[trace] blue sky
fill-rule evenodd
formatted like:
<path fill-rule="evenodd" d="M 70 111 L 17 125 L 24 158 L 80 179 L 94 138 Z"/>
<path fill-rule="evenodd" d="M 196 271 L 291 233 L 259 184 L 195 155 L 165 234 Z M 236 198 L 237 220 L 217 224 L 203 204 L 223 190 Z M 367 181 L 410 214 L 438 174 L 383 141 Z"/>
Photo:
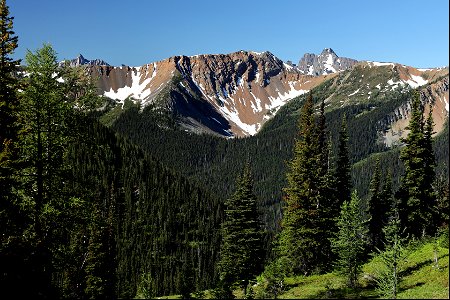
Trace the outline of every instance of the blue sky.
<path fill-rule="evenodd" d="M 54 1 L 7 0 L 11 16 L 15 17 L 14 29 L 19 38 L 19 44 L 14 57 L 23 59 L 27 49 L 34 51 L 45 42 L 52 44 L 61 59 L 75 58 L 80 52 L 88 59 L 101 58 L 113 65 L 123 64 L 137 66 L 178 55 L 229 53 L 240 50 L 269 51 L 284 61 L 290 60 L 297 63 L 304 53 L 319 53 L 325 48 L 331 48 L 340 56 L 363 60 L 394 62 L 421 68 L 449 66 L 449 0 L 394 0 L 360 1 L 347 0 L 296 1 L 232 0 L 223 1 L 169 0 L 160 1 L 142 0 L 100 0 Z"/>

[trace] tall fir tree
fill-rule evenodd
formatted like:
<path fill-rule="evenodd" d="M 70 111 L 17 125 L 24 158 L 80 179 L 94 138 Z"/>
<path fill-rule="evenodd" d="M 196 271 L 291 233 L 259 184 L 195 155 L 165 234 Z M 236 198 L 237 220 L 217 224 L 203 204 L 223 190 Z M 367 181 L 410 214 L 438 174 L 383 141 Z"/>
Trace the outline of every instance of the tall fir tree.
<path fill-rule="evenodd" d="M 260 273 L 262 265 L 263 254 L 261 225 L 259 219 L 257 209 L 257 200 L 253 190 L 253 182 L 249 165 L 247 162 L 242 173 L 237 179 L 237 184 L 235 192 L 225 203 L 225 218 L 222 227 L 222 245 L 220 255 L 219 268 L 221 285 L 223 285 L 222 289 L 229 292 L 227 294 L 231 297 L 230 291 L 231 286 L 236 283 L 240 286 L 246 289 L 250 280 Z"/>
<path fill-rule="evenodd" d="M 395 205 L 391 211 L 389 220 L 382 230 L 384 235 L 382 248 L 375 248 L 379 253 L 379 257 L 382 263 L 382 267 L 377 270 L 377 275 L 376 279 L 377 283 L 377 291 L 384 297 L 392 299 L 396 299 L 399 289 L 400 277 L 402 265 L 405 259 L 405 251 L 404 247 L 406 242 L 406 238 L 402 236 L 403 231 L 401 230 L 401 226 L 398 209 Z"/>
<path fill-rule="evenodd" d="M 2 270 L 0 274 L 0 288 L 4 297 L 17 296 L 16 292 L 23 288 L 24 284 L 30 280 L 27 264 L 30 251 L 26 237 L 26 232 L 31 221 L 24 209 L 27 205 L 17 196 L 17 172 L 20 168 L 19 164 L 18 141 L 20 134 L 20 128 L 17 113 L 17 108 L 19 103 L 17 91 L 19 87 L 18 73 L 17 73 L 20 60 L 15 60 L 11 57 L 18 45 L 18 39 L 13 30 L 13 23 L 14 17 L 10 16 L 6 0 L 0 0 L 0 7 L 0 265 Z"/>
<path fill-rule="evenodd" d="M 424 121 L 423 112 L 423 107 L 421 103 L 419 92 L 415 92 L 411 104 L 411 118 L 407 128 L 409 132 L 407 136 L 403 141 L 405 145 L 401 152 L 400 157 L 404 164 L 405 168 L 405 172 L 401 179 L 401 185 L 396 196 L 399 200 L 400 217 L 402 221 L 402 226 L 406 227 L 407 233 L 414 237 L 419 238 L 426 234 L 433 234 L 436 228 L 433 228 L 433 215 L 432 208 L 435 202 L 435 194 L 433 188 L 434 176 L 434 155 L 432 147 L 432 117 L 431 112 L 427 121 Z"/>
<path fill-rule="evenodd" d="M 382 248 L 383 235 L 382 228 L 386 225 L 388 218 L 388 213 L 390 210 L 390 203 L 386 197 L 389 197 L 388 191 L 384 192 L 385 185 L 384 187 L 381 180 L 380 162 L 377 158 L 375 168 L 369 187 L 369 200 L 368 204 L 369 208 L 368 210 L 371 218 L 369 222 L 370 245 L 372 249 L 376 248 Z M 385 189 L 390 189 L 387 185 Z"/>
<path fill-rule="evenodd" d="M 13 23 L 14 17 L 9 16 L 9 9 L 6 4 L 6 0 L 1 0 L 0 5 L 0 172 L 0 179 L 7 177 L 11 171 L 9 170 L 11 157 L 14 153 L 14 146 L 17 141 L 18 135 L 18 128 L 17 117 L 15 113 L 17 109 L 18 101 L 16 90 L 18 88 L 17 71 L 21 60 L 15 60 L 11 57 L 18 45 L 18 39 L 13 30 Z M 5 182 L 2 186 L 4 191 L 8 187 Z"/>
<path fill-rule="evenodd" d="M 346 115 L 344 115 L 342 119 L 341 129 L 339 133 L 338 148 L 337 159 L 336 163 L 335 178 L 336 189 L 338 192 L 341 205 L 345 200 L 349 200 L 351 195 L 351 165 L 349 155 L 349 137 L 348 133 Z"/>
<path fill-rule="evenodd" d="M 7 214 L 12 213 L 8 207 L 11 203 L 11 190 L 14 183 L 13 175 L 14 171 L 14 163 L 17 157 L 15 158 L 19 128 L 15 111 L 17 109 L 18 101 L 16 90 L 18 87 L 18 81 L 16 77 L 17 66 L 21 61 L 11 59 L 11 56 L 18 45 L 18 37 L 14 36 L 13 25 L 13 17 L 9 16 L 9 10 L 5 0 L 1 0 L 0 5 L 0 102 L 0 185 L 2 189 L 0 205 L 1 221 L 0 227 L 4 230 L 8 227 Z"/>
<path fill-rule="evenodd" d="M 63 229 L 58 227 L 59 206 L 63 204 L 63 194 L 64 186 L 61 175 L 64 169 L 64 147 L 67 137 L 67 127 L 65 115 L 71 109 L 70 104 L 65 101 L 60 82 L 54 77 L 58 75 L 56 53 L 49 45 L 45 45 L 34 53 L 28 51 L 26 56 L 27 70 L 30 74 L 25 78 L 24 89 L 19 108 L 20 118 L 23 129 L 23 134 L 20 139 L 20 152 L 22 168 L 20 172 L 20 189 L 24 191 L 22 196 L 29 204 L 29 212 L 33 221 L 31 232 L 33 233 L 30 239 L 34 249 L 31 259 L 33 261 L 32 272 L 37 279 L 29 290 L 34 290 L 34 294 L 42 297 L 55 296 L 56 289 L 52 283 L 53 269 L 51 244 L 55 245 L 62 242 L 54 233 Z"/>
<path fill-rule="evenodd" d="M 322 272 L 326 267 L 326 258 L 330 253 L 328 245 L 328 232 L 324 225 L 328 219 L 330 202 L 327 177 L 328 171 L 328 147 L 324 146 L 326 140 L 325 123 L 322 105 L 322 112 L 317 121 L 314 115 L 314 107 L 311 93 L 302 108 L 299 126 L 300 131 L 294 146 L 294 156 L 289 165 L 289 171 L 287 175 L 288 186 L 284 190 L 285 194 L 284 203 L 284 213 L 281 225 L 282 229 L 279 239 L 279 254 L 290 261 L 291 270 L 285 270 L 288 272 L 301 273 Z"/>
<path fill-rule="evenodd" d="M 84 202 L 75 197 L 72 182 L 73 178 L 68 160 L 68 147 L 77 140 L 76 120 L 74 107 L 79 108 L 81 102 L 92 94 L 86 90 L 81 94 L 75 95 L 69 91 L 75 91 L 74 82 L 68 80 L 74 77 L 65 73 L 63 69 L 58 66 L 56 53 L 49 44 L 45 44 L 35 52 L 28 51 L 26 58 L 28 76 L 24 80 L 24 87 L 18 109 L 23 130 L 19 140 L 21 161 L 20 180 L 17 188 L 22 191 L 20 196 L 27 205 L 27 213 L 33 221 L 29 229 L 30 235 L 28 239 L 33 249 L 30 259 L 30 272 L 36 279 L 30 287 L 29 292 L 37 296 L 45 297 L 69 295 L 78 297 L 84 295 L 80 288 L 70 288 L 70 284 L 77 285 L 84 280 L 71 278 L 80 275 L 79 271 L 69 274 L 68 269 L 76 270 L 70 263 L 74 255 L 81 253 L 73 250 L 79 241 L 74 238 L 81 235 L 73 230 L 84 230 L 76 220 L 83 223 L 85 228 L 90 219 L 82 214 L 89 208 Z M 94 237 L 86 232 L 92 242 L 88 252 L 95 253 L 95 245 L 102 236 Z M 97 224 L 102 223 L 96 220 Z"/>
<path fill-rule="evenodd" d="M 366 212 L 362 211 L 360 200 L 355 190 L 351 196 L 351 201 L 344 201 L 341 208 L 341 213 L 338 219 L 338 231 L 335 237 L 331 239 L 334 250 L 339 258 L 336 264 L 337 270 L 347 278 L 348 285 L 353 288 L 357 286 L 358 278 L 362 268 L 364 254 L 369 241 Z"/>
<path fill-rule="evenodd" d="M 340 209 L 339 202 L 334 189 L 334 181 L 333 170 L 330 166 L 331 144 L 327 139 L 328 133 L 326 125 L 325 110 L 325 102 L 322 100 L 316 124 L 316 152 L 317 159 L 316 163 L 317 197 L 318 218 L 319 242 L 322 245 L 320 249 L 317 269 L 321 271 L 327 271 L 332 269 L 332 262 L 335 258 L 332 251 L 330 240 L 336 230 L 336 219 L 339 215 Z"/>

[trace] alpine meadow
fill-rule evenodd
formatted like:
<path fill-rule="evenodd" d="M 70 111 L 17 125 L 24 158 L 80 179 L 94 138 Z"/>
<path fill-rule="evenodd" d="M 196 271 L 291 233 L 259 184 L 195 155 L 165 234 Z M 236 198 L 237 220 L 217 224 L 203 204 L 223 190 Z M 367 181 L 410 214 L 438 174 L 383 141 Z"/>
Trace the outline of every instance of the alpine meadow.
<path fill-rule="evenodd" d="M 27 52 L 22 60 L 14 57 L 22 38 L 15 31 L 16 21 L 5 0 L 0 0 L 0 298 L 21 298 L 248 299 L 289 298 L 449 298 L 449 130 L 449 66 L 424 69 L 401 64 L 340 57 L 329 47 L 319 54 L 305 53 L 298 63 L 282 60 L 272 53 L 241 50 L 225 54 L 176 55 L 140 66 L 112 66 L 102 59 L 88 59 L 81 55 L 73 59 L 58 60 L 57 49 L 48 43 Z"/>

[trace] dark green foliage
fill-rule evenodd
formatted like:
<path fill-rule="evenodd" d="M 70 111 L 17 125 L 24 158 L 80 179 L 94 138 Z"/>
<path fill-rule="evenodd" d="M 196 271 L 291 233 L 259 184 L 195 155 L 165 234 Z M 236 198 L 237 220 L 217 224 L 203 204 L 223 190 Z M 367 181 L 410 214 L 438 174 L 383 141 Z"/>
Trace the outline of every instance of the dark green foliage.
<path fill-rule="evenodd" d="M 363 256 L 369 241 L 366 213 L 362 208 L 359 198 L 356 191 L 354 191 L 351 196 L 351 201 L 345 200 L 342 205 L 341 209 L 341 213 L 337 221 L 338 227 L 338 231 L 335 237 L 331 239 L 333 248 L 336 254 L 339 258 L 336 264 L 337 270 L 347 277 L 349 287 L 355 288 L 358 283 L 358 275 L 360 274 L 363 262 Z"/>
<path fill-rule="evenodd" d="M 9 10 L 5 0 L 1 0 L 0 5 L 0 265 L 2 270 L 0 274 L 0 287 L 4 296 L 8 298 L 8 292 L 17 288 L 18 282 L 23 280 L 26 275 L 23 271 L 27 263 L 26 259 L 27 245 L 23 238 L 23 234 L 30 220 L 21 212 L 21 203 L 14 191 L 17 184 L 16 170 L 19 156 L 17 149 L 20 128 L 16 111 L 18 104 L 17 88 L 19 83 L 15 75 L 19 61 L 13 60 L 11 56 L 18 45 L 18 37 L 13 34 L 13 18 L 9 14 Z"/>
<path fill-rule="evenodd" d="M 257 199 L 253 192 L 253 185 L 250 168 L 249 164 L 246 164 L 242 173 L 238 178 L 235 193 L 225 203 L 224 221 L 222 227 L 222 244 L 220 254 L 219 269 L 220 279 L 226 289 L 236 283 L 245 289 L 251 279 L 260 273 L 262 269 L 263 254 L 261 225 L 258 217 L 257 206 Z"/>
<path fill-rule="evenodd" d="M 400 157 L 405 165 L 405 173 L 402 178 L 401 185 L 396 197 L 400 200 L 400 217 L 402 220 L 402 226 L 406 227 L 408 233 L 417 238 L 421 237 L 425 234 L 432 234 L 437 229 L 432 227 L 433 221 L 433 215 L 432 208 L 435 202 L 436 197 L 432 185 L 434 181 L 435 174 L 434 169 L 434 156 L 431 137 L 432 127 L 432 121 L 431 117 L 424 121 L 423 114 L 423 108 L 420 101 L 420 97 L 417 92 L 412 99 L 411 108 L 411 118 L 407 129 L 411 130 L 404 141 L 406 145 L 401 151 Z"/>
<path fill-rule="evenodd" d="M 372 249 L 377 248 L 382 248 L 383 235 L 382 228 L 387 224 L 388 214 L 391 208 L 392 201 L 390 201 L 392 196 L 391 185 L 390 181 L 391 179 L 389 175 L 383 186 L 380 168 L 380 162 L 378 158 L 369 188 L 370 196 L 368 202 L 368 207 L 370 219 L 368 225 L 370 237 L 370 245 Z"/>
<path fill-rule="evenodd" d="M 383 250 L 377 249 L 383 265 L 378 271 L 376 277 L 377 285 L 377 291 L 384 297 L 392 299 L 396 299 L 397 294 L 399 291 L 399 284 L 401 279 L 400 274 L 402 264 L 406 258 L 404 246 L 407 240 L 402 236 L 403 232 L 400 226 L 401 226 L 398 209 L 394 207 L 389 221 L 383 229 L 383 232 L 385 237 L 383 241 Z"/>
<path fill-rule="evenodd" d="M 63 89 L 63 84 L 57 81 L 54 75 L 59 76 L 56 55 L 50 45 L 45 45 L 34 53 L 28 52 L 26 58 L 29 75 L 25 80 L 20 104 L 18 108 L 22 129 L 18 144 L 20 158 L 20 168 L 17 172 L 19 180 L 16 186 L 18 201 L 22 202 L 22 214 L 29 218 L 26 229 L 25 238 L 31 261 L 28 272 L 39 279 L 31 283 L 27 291 L 34 295 L 49 296 L 57 291 L 52 278 L 61 258 L 67 254 L 60 251 L 60 245 L 65 239 L 65 227 L 63 216 L 67 215 L 66 209 L 70 206 L 71 198 L 66 192 L 68 176 L 68 165 L 64 163 L 65 150 L 73 136 L 69 130 L 73 109 L 70 100 L 66 98 Z"/>
<path fill-rule="evenodd" d="M 2 284 L 12 282 L 8 290 L 3 289 L 5 296 L 17 290 L 17 286 L 27 286 L 24 296 L 37 297 L 114 298 L 135 296 L 143 273 L 153 279 L 150 293 L 155 295 L 179 293 L 188 294 L 187 289 L 198 290 L 213 286 L 217 282 L 215 265 L 218 257 L 220 236 L 219 227 L 222 217 L 219 202 L 207 192 L 158 163 L 135 146 L 86 116 L 85 112 L 97 101 L 89 84 L 80 84 L 82 74 L 58 67 L 55 52 L 48 44 L 36 52 L 27 55 L 29 77 L 23 92 L 23 100 L 18 110 L 22 119 L 27 121 L 19 141 L 21 154 L 20 184 L 15 185 L 18 199 L 22 200 L 21 213 L 27 221 L 19 220 L 23 229 L 23 240 L 10 249 L 2 248 L 2 260 L 8 273 L 2 273 Z"/>
<path fill-rule="evenodd" d="M 18 86 L 18 82 L 16 77 L 17 65 L 21 62 L 18 60 L 13 60 L 11 57 L 18 45 L 18 37 L 14 35 L 13 26 L 13 17 L 9 16 L 9 9 L 5 0 L 0 1 L 0 92 L 0 167 L 2 171 L 0 178 L 10 176 L 8 172 L 8 162 L 12 158 L 8 158 L 14 153 L 14 143 L 17 139 L 18 132 L 17 123 L 17 117 L 14 111 L 18 104 L 18 99 L 16 93 Z"/>
<path fill-rule="evenodd" d="M 107 267 L 114 269 L 114 277 L 102 278 L 103 282 L 113 285 L 114 295 L 122 297 L 147 296 L 182 293 L 186 294 L 191 290 L 200 290 L 213 286 L 217 280 L 215 264 L 218 258 L 220 236 L 219 227 L 222 218 L 217 200 L 179 175 L 165 168 L 127 141 L 117 137 L 109 130 L 92 120 L 86 119 L 84 131 L 90 138 L 74 144 L 71 153 L 71 160 L 76 162 L 73 172 L 78 188 L 84 190 L 83 195 L 90 195 L 89 190 L 94 192 L 92 201 L 101 205 L 102 221 L 97 225 L 93 223 L 88 233 L 93 246 L 88 246 L 85 251 L 94 258 L 98 255 L 107 255 L 109 264 L 104 266 L 98 263 L 85 270 L 87 278 L 91 278 L 91 290 L 97 291 L 95 271 Z M 106 242 L 96 243 L 101 239 L 108 240 L 113 239 L 112 248 L 104 249 Z M 101 275 L 111 274 L 104 270 Z M 96 245 L 104 247 L 98 249 Z"/>
<path fill-rule="evenodd" d="M 348 146 L 349 140 L 347 124 L 347 118 L 345 114 L 343 115 L 341 129 L 339 133 L 338 148 L 337 159 L 336 164 L 335 179 L 336 189 L 339 193 L 340 203 L 346 200 L 350 199 L 351 189 L 351 170 L 350 155 Z"/>
<path fill-rule="evenodd" d="M 300 131 L 299 136 L 295 143 L 294 150 L 294 157 L 290 163 L 287 175 L 288 187 L 283 190 L 286 194 L 284 200 L 285 204 L 280 237 L 280 245 L 281 255 L 291 261 L 291 271 L 295 273 L 306 273 L 323 271 L 326 267 L 326 261 L 330 259 L 328 248 L 328 230 L 332 228 L 325 227 L 326 223 L 331 219 L 330 212 L 334 199 L 330 197 L 328 182 L 328 158 L 327 147 L 325 147 L 324 117 L 322 113 L 317 123 L 313 113 L 313 105 L 311 94 L 302 109 L 299 127 Z"/>

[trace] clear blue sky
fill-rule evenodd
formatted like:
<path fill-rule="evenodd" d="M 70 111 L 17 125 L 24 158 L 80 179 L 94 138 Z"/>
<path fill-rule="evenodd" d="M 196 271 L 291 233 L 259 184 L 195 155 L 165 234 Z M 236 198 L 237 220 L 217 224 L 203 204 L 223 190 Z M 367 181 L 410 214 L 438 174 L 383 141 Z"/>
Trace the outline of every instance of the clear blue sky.
<path fill-rule="evenodd" d="M 421 68 L 449 66 L 449 0 L 372 0 L 326 0 L 314 1 L 294 0 L 290 1 L 238 0 L 217 1 L 211 0 L 170 0 L 157 1 L 151 0 L 78 0 L 74 1 L 62 0 L 7 0 L 11 15 L 15 17 L 14 29 L 19 38 L 19 46 L 14 56 L 23 59 L 27 49 L 34 51 L 45 42 L 51 43 L 61 59 L 75 58 L 80 52 L 88 59 L 101 58 L 113 65 L 123 64 L 137 66 L 167 58 L 174 55 L 186 55 L 228 53 L 240 50 L 270 51 L 284 61 L 289 60 L 297 63 L 304 53 L 319 53 L 325 48 L 331 48 L 340 56 L 363 60 L 394 62 Z"/>

